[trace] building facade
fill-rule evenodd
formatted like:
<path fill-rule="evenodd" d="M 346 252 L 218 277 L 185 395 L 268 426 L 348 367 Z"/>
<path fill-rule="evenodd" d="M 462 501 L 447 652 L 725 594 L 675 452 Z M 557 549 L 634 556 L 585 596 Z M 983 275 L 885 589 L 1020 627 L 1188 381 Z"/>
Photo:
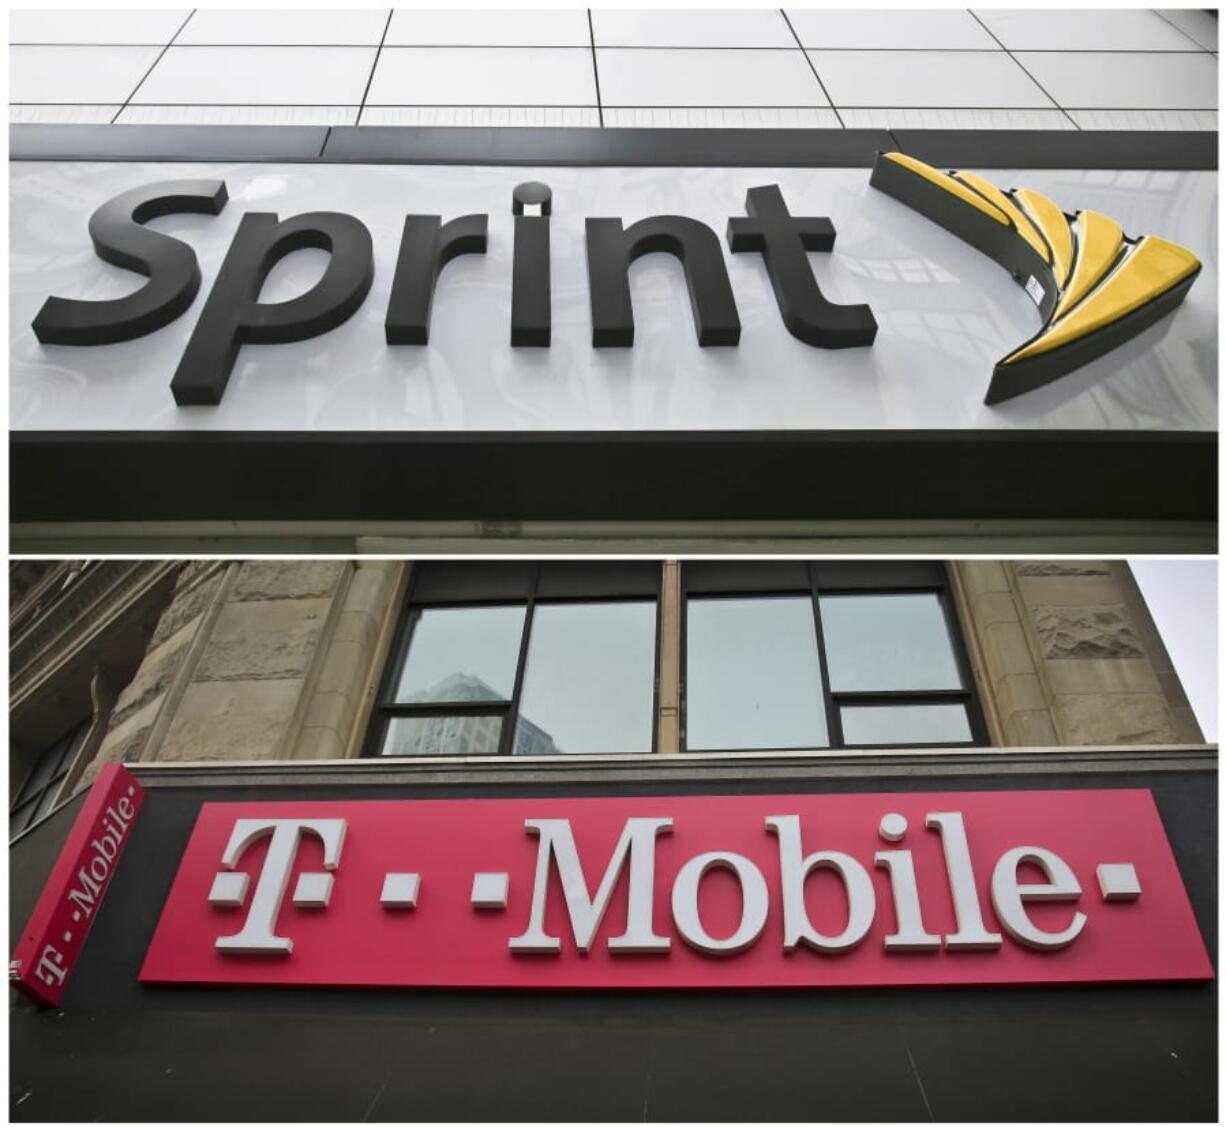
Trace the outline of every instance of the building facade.
<path fill-rule="evenodd" d="M 1217 764 L 1125 556 L 1218 550 L 1217 11 L 705 9 L 37 10 L 11 13 L 9 155 L 10 932 L 10 1118 L 16 1121 L 836 1121 L 1217 1120 Z"/>
<path fill-rule="evenodd" d="M 1217 547 L 1217 21 L 1215 12 L 918 10 L 890 16 L 824 9 L 499 11 L 476 17 L 413 8 L 349 11 L 15 12 L 10 33 L 11 540 L 23 554 L 454 554 L 491 552 L 1045 554 L 1210 553 Z"/>
<path fill-rule="evenodd" d="M 20 935 L 93 782 L 121 763 L 144 790 L 144 803 L 58 1008 L 16 1001 L 10 1017 L 13 1118 L 838 1119 L 1215 1118 L 1217 993 L 1212 981 L 992 982 L 846 988 L 652 989 L 449 986 L 428 989 L 142 981 L 140 971 L 198 819 L 210 803 L 346 803 L 365 810 L 372 799 L 466 803 L 473 826 L 492 821 L 499 802 L 785 796 L 994 794 L 1141 791 L 1151 794 L 1205 947 L 1216 952 L 1216 766 L 1127 563 L 1097 560 L 476 562 L 363 560 L 23 561 L 11 565 L 11 920 Z"/>

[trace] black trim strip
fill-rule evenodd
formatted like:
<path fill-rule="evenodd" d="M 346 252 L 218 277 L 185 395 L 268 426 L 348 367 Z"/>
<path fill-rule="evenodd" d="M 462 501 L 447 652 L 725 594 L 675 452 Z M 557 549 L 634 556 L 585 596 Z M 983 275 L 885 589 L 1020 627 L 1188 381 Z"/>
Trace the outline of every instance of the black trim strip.
<path fill-rule="evenodd" d="M 180 432 L 10 432 L 12 522 L 235 520 L 525 521 L 1037 519 L 1216 520 L 1217 505 L 1217 435 L 1213 432 L 1008 431 L 975 431 L 402 433 Z"/>
<path fill-rule="evenodd" d="M 261 162 L 320 161 L 328 126 L 189 125 L 179 126 L 138 125 L 10 124 L 10 160 L 195 161 L 244 161 Z"/>
<path fill-rule="evenodd" d="M 1068 168 L 1081 169 L 1215 171 L 1218 167 L 1218 135 L 1217 131 L 947 130 L 902 129 L 892 129 L 900 150 L 927 163 L 947 168 Z"/>
<path fill-rule="evenodd" d="M 10 160 L 205 161 L 299 161 L 333 163 L 707 167 L 871 167 L 878 151 L 896 149 L 944 167 L 1217 170 L 1217 131 L 1155 131 L 832 129 L 713 129 L 336 126 L 316 126 L 84 125 L 10 124 Z"/>
<path fill-rule="evenodd" d="M 336 127 L 324 157 L 335 162 L 507 165 L 800 167 L 869 167 L 878 146 L 893 143 L 887 130 L 795 129 L 510 128 L 377 127 Z"/>

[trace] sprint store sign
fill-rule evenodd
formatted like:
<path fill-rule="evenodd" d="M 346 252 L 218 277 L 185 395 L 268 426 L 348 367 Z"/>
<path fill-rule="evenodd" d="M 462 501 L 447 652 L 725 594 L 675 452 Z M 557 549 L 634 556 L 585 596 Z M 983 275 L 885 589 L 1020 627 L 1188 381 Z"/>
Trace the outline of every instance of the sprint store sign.
<path fill-rule="evenodd" d="M 1216 424 L 1215 175 L 1156 172 L 947 172 L 894 152 L 866 170 L 490 168 L 336 165 L 14 163 L 12 167 L 11 421 L 19 430 L 447 430 L 1000 429 L 1214 430 Z"/>

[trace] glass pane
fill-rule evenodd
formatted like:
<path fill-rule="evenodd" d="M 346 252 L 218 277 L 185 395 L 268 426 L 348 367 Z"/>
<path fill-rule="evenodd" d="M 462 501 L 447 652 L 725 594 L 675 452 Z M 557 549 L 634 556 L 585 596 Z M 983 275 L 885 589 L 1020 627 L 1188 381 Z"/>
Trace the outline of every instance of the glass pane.
<path fill-rule="evenodd" d="M 20 801 L 42 790 L 56 770 L 66 747 L 71 746 L 71 734 L 63 737 L 41 754 L 34 767 L 25 780 L 17 797 Z"/>
<path fill-rule="evenodd" d="M 87 734 L 90 725 L 88 720 L 77 727 L 65 741 L 57 763 L 56 773 L 62 776 L 69 769 Z"/>
<path fill-rule="evenodd" d="M 687 611 L 687 747 L 692 750 L 826 747 L 828 743 L 812 604 L 809 597 L 757 599 L 689 600 Z"/>
<path fill-rule="evenodd" d="M 381 753 L 385 756 L 494 755 L 498 752 L 502 718 L 497 716 L 434 716 L 428 717 L 394 717 L 390 720 Z"/>
<path fill-rule="evenodd" d="M 54 805 L 57 795 L 61 788 L 62 776 L 49 783 L 39 803 L 32 820 L 38 820 L 50 812 Z"/>
<path fill-rule="evenodd" d="M 525 612 L 524 606 L 440 608 L 422 610 L 412 633 L 408 655 L 394 699 L 399 702 L 480 701 L 506 701 L 512 696 Z"/>
<path fill-rule="evenodd" d="M 13 810 L 10 815 L 9 835 L 11 839 L 28 827 L 33 820 L 37 800 L 31 800 Z"/>
<path fill-rule="evenodd" d="M 869 745 L 954 744 L 971 742 L 972 736 L 965 706 L 958 703 L 929 705 L 857 706 L 848 705 L 840 708 L 845 745 Z"/>
<path fill-rule="evenodd" d="M 822 596 L 819 604 L 832 691 L 866 691 L 958 689 L 962 686 L 939 597 L 930 593 L 892 595 L 850 595 Z"/>
<path fill-rule="evenodd" d="M 538 604 L 533 615 L 514 754 L 619 753 L 651 752 L 655 664 L 656 605 L 653 601 L 592 604 Z"/>

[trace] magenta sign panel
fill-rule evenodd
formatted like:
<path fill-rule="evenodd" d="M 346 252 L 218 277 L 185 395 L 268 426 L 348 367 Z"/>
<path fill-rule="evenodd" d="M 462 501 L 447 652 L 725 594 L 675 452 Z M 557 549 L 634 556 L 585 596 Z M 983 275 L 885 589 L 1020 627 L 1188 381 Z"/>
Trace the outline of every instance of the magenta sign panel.
<path fill-rule="evenodd" d="M 75 821 L 51 875 L 10 959 L 10 981 L 16 988 L 44 1005 L 57 1006 L 128 839 L 132 825 L 144 799 L 143 789 L 122 764 L 113 763 L 102 767 Z"/>
<path fill-rule="evenodd" d="M 209 803 L 202 807 L 141 971 L 141 981 L 246 984 L 540 988 L 641 988 L 834 987 L 1182 980 L 1210 979 L 1213 971 L 1151 794 L 1143 789 L 875 794 Z"/>

